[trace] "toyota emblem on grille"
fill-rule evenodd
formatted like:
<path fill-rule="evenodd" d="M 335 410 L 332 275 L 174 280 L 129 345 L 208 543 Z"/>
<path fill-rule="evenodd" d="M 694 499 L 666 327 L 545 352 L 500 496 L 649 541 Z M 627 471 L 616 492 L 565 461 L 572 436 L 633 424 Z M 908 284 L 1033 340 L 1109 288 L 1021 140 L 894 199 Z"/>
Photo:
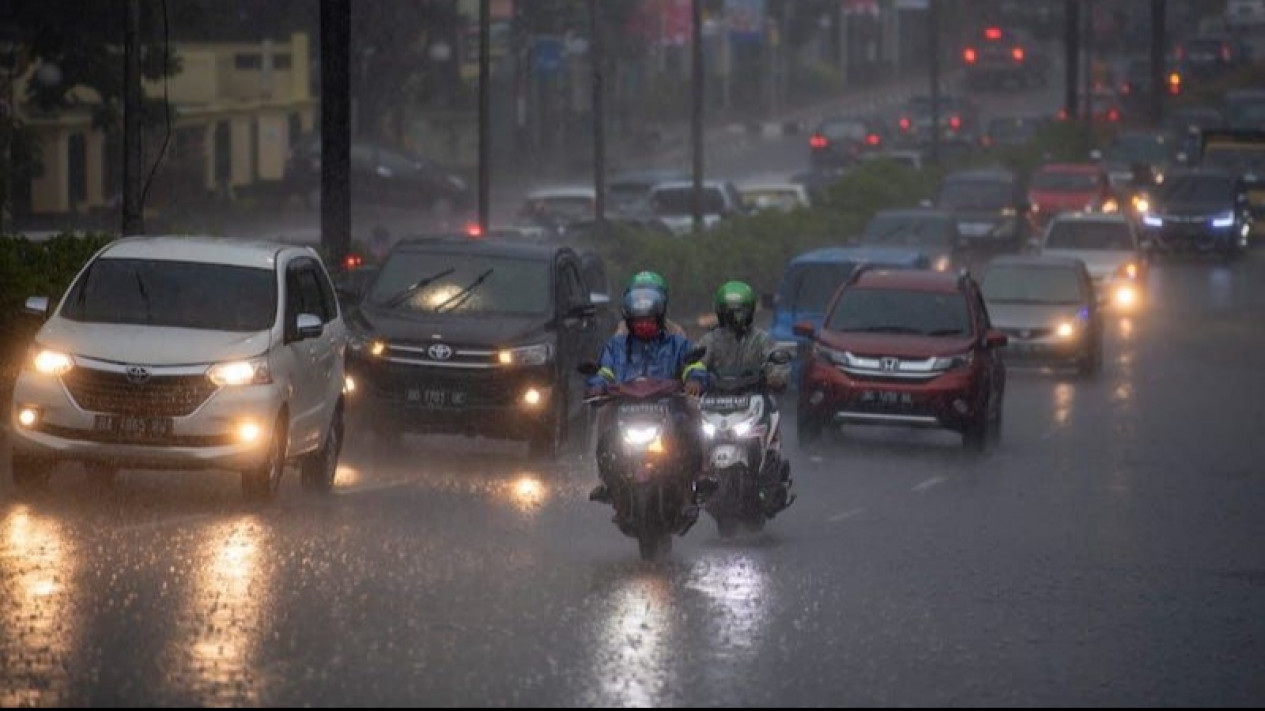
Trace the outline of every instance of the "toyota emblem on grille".
<path fill-rule="evenodd" d="M 126 368 L 126 376 L 127 380 L 130 384 L 139 386 L 147 384 L 151 377 L 151 372 L 148 368 L 138 365 L 131 365 Z"/>
<path fill-rule="evenodd" d="M 445 361 L 451 358 L 453 354 L 452 348 L 447 345 L 441 343 L 430 346 L 427 351 L 429 357 L 433 360 Z"/>
<path fill-rule="evenodd" d="M 885 357 L 880 359 L 880 368 L 884 371 L 897 371 L 900 363 L 899 359 L 892 357 Z"/>

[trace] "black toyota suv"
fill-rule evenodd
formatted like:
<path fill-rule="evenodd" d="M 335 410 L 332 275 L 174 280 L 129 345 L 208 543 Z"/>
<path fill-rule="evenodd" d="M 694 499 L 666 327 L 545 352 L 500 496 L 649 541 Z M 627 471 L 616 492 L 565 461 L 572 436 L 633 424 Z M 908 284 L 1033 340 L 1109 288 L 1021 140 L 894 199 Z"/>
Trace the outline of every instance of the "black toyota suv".
<path fill-rule="evenodd" d="M 604 272 L 595 258 L 562 246 L 445 238 L 405 239 L 394 247 L 347 317 L 351 334 L 346 367 L 352 378 L 351 411 L 379 436 L 391 440 L 403 432 L 481 435 L 528 441 L 532 457 L 552 458 L 565 441 L 570 424 L 582 416 L 578 363 L 594 359 L 616 324 L 604 286 Z"/>

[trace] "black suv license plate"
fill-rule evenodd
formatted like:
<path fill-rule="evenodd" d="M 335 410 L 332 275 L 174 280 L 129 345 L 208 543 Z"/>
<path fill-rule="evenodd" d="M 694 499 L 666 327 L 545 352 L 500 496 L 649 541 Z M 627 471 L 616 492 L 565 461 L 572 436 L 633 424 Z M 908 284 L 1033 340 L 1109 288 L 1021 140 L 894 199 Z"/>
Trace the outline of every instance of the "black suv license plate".
<path fill-rule="evenodd" d="M 96 432 L 116 435 L 127 439 L 148 440 L 159 439 L 171 436 L 173 429 L 173 419 L 120 415 L 95 415 L 94 428 Z"/>
<path fill-rule="evenodd" d="M 463 407 L 466 403 L 466 394 L 461 391 L 437 389 L 409 388 L 406 393 L 406 399 L 409 404 L 417 405 L 428 408 Z"/>

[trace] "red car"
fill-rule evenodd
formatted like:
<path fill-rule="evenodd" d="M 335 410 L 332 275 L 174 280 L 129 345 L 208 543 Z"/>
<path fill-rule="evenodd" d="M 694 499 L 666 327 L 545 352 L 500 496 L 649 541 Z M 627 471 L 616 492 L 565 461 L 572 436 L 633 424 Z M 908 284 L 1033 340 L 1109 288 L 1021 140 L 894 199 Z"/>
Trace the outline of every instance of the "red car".
<path fill-rule="evenodd" d="M 1032 207 L 1033 216 L 1041 225 L 1060 212 L 1115 212 L 1119 206 L 1115 199 L 1105 170 L 1098 164 L 1047 164 L 1034 172 L 1028 194 L 1028 201 Z"/>
<path fill-rule="evenodd" d="M 802 371 L 798 408 L 798 435 L 801 445 L 812 444 L 827 428 L 847 424 L 941 427 L 961 433 L 964 446 L 980 451 L 1000 437 L 1006 374 L 1000 351 L 1009 339 L 992 328 L 978 284 L 966 274 L 956 275 L 930 271 L 858 269 L 835 294 L 820 331 L 807 321 L 795 324 L 794 333 L 812 340 L 812 354 Z"/>

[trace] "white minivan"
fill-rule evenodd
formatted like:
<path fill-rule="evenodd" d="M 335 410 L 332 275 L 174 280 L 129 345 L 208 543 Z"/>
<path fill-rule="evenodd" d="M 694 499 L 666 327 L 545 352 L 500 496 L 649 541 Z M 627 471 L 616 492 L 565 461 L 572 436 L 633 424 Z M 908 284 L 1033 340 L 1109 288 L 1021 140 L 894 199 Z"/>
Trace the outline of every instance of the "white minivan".
<path fill-rule="evenodd" d="M 51 314 L 48 297 L 30 297 L 26 310 L 49 317 L 35 337 L 15 387 L 12 408 L 12 476 L 20 491 L 44 487 L 58 461 L 83 461 L 91 476 L 112 479 L 119 467 L 168 469 L 211 468 L 241 470 L 245 496 L 264 500 L 274 496 L 288 460 L 299 461 L 304 489 L 321 491 L 332 487 L 342 442 L 345 330 L 330 278 L 313 249 L 274 243 L 180 236 L 127 238 L 109 244 L 88 261 Z"/>

